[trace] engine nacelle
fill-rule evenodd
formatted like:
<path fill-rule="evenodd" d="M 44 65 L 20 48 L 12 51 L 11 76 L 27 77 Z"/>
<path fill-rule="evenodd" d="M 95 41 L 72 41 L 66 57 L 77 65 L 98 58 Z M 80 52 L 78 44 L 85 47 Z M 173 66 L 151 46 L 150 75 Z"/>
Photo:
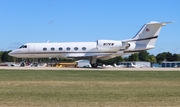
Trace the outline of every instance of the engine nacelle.
<path fill-rule="evenodd" d="M 105 50 L 114 51 L 118 51 L 122 46 L 122 42 L 121 41 L 107 40 L 97 40 L 97 48 L 101 50 Z"/>
<path fill-rule="evenodd" d="M 128 42 L 128 46 L 126 46 L 126 50 L 129 51 L 131 51 L 135 49 L 136 48 L 136 44 L 133 42 Z"/>

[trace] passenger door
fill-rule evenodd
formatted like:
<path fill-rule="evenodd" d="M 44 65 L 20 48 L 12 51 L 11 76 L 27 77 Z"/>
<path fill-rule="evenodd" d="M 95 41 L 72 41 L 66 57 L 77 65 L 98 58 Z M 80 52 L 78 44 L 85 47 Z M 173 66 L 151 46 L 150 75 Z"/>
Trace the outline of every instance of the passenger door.
<path fill-rule="evenodd" d="M 28 51 L 30 56 L 34 56 L 35 54 L 35 46 L 33 45 L 29 45 L 28 47 Z"/>

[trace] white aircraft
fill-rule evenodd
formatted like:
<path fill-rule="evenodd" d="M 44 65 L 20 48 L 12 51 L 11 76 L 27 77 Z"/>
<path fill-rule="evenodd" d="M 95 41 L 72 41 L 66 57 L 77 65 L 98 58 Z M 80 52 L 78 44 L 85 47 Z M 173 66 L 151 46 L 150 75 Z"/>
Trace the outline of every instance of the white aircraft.
<path fill-rule="evenodd" d="M 138 64 L 136 65 L 132 63 L 131 63 L 130 67 L 133 68 L 148 68 L 146 66 L 142 64 Z"/>
<path fill-rule="evenodd" d="M 119 68 L 125 68 L 127 66 L 123 65 L 117 65 L 115 62 L 114 67 Z"/>
<path fill-rule="evenodd" d="M 105 60 L 116 57 L 117 56 L 121 56 L 129 54 L 132 54 L 140 51 L 147 50 L 151 49 L 155 47 L 155 43 L 157 39 L 161 29 L 161 27 L 172 22 L 156 22 L 152 21 L 150 22 L 145 24 L 140 30 L 132 39 L 124 40 L 98 40 L 94 42 L 74 42 L 48 43 L 50 42 L 44 43 L 28 43 L 23 45 L 19 48 L 14 50 L 9 53 L 10 56 L 21 58 L 50 58 L 48 57 L 55 58 L 67 58 L 90 59 L 90 63 L 93 68 L 96 68 L 98 64 L 97 64 L 96 60 L 98 59 Z"/>
<path fill-rule="evenodd" d="M 107 65 L 103 64 L 102 67 L 105 68 L 112 68 L 114 66 L 110 65 Z"/>

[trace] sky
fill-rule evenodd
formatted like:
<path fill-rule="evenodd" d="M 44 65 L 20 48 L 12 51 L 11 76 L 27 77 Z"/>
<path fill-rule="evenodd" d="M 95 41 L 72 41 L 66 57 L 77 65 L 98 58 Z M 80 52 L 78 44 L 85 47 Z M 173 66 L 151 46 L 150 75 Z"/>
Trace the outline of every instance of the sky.
<path fill-rule="evenodd" d="M 156 43 L 156 47 L 148 52 L 155 55 L 162 52 L 168 52 L 180 54 L 180 0 L 0 0 L 0 51 L 6 51 L 15 49 L 26 43 L 30 43 L 47 42 L 47 41 L 54 42 L 88 42 L 95 41 L 100 39 L 113 40 L 118 40 L 129 39 L 133 37 L 145 23 L 152 21 L 164 22 L 171 21 L 176 21 L 163 27 Z"/>

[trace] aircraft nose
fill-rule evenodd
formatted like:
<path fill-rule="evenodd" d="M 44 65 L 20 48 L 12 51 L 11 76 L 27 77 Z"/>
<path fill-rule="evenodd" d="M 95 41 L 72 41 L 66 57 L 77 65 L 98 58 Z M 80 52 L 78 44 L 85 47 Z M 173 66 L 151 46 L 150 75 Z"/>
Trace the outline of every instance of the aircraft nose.
<path fill-rule="evenodd" d="M 13 56 L 13 51 L 12 51 L 8 53 L 9 56 Z"/>
<path fill-rule="evenodd" d="M 10 52 L 7 54 L 10 56 L 16 57 L 17 54 L 17 50 L 14 50 Z"/>

